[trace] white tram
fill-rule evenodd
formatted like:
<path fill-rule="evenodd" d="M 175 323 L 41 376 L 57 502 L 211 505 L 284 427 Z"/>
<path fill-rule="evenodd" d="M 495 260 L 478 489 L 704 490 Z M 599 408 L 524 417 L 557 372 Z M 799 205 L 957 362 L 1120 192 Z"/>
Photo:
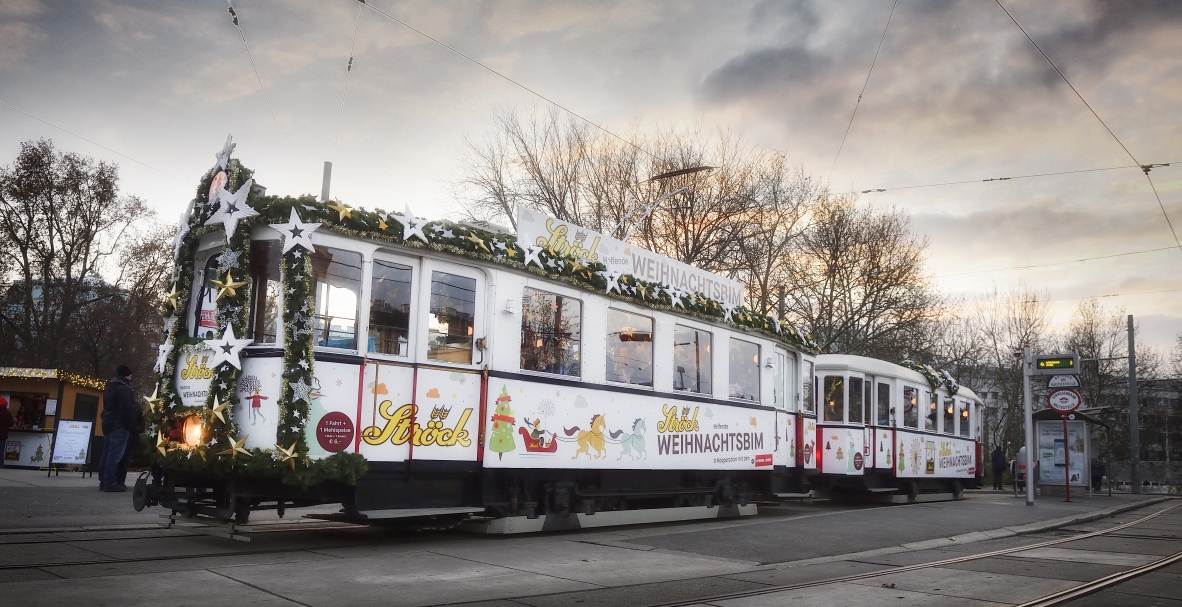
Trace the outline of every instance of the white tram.
<path fill-rule="evenodd" d="M 823 355 L 816 357 L 816 389 L 819 397 L 819 411 L 805 413 L 807 485 L 813 489 L 904 493 L 913 498 L 920 492 L 951 491 L 957 498 L 965 487 L 980 487 L 983 474 L 982 455 L 983 402 L 969 389 L 962 387 L 945 374 L 915 364 L 910 368 L 872 358 L 844 355 Z M 810 464 L 807 454 L 810 450 L 815 454 Z"/>
<path fill-rule="evenodd" d="M 244 521 L 252 510 L 339 502 L 350 519 L 484 515 L 494 521 L 518 520 L 518 531 L 657 520 L 746 514 L 751 498 L 831 489 L 927 491 L 947 486 L 955 491 L 980 479 L 980 401 L 966 389 L 932 388 L 922 374 L 881 361 L 851 356 L 813 356 L 810 340 L 786 323 L 744 309 L 741 284 L 562 221 L 522 210 L 515 235 L 488 225 L 455 224 L 301 199 L 266 197 L 235 159 L 229 139 L 177 229 L 172 283 L 149 418 L 155 440 L 153 479 L 139 478 L 133 498 L 137 508 L 159 504 L 182 514 Z"/>

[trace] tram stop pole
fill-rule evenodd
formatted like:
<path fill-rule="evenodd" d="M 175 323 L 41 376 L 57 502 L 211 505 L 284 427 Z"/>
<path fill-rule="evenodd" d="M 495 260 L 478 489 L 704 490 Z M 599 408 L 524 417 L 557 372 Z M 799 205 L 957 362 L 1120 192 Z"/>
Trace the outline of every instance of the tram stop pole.
<path fill-rule="evenodd" d="M 1034 462 L 1035 440 L 1032 416 L 1032 395 L 1031 376 L 1033 368 L 1033 358 L 1030 346 L 1026 343 L 1022 350 L 1024 411 L 1026 458 L 1026 506 L 1033 506 L 1035 497 L 1034 480 Z"/>
<path fill-rule="evenodd" d="M 1140 461 L 1139 432 L 1139 407 L 1137 391 L 1136 361 L 1135 348 L 1135 331 L 1134 318 L 1131 313 L 1128 317 L 1128 395 L 1129 435 L 1131 459 L 1130 466 L 1131 494 L 1141 494 L 1141 484 L 1139 466 Z"/>
<path fill-rule="evenodd" d="M 1067 424 L 1068 414 L 1064 413 L 1062 416 L 1064 444 L 1064 462 L 1065 490 L 1066 502 L 1071 502 L 1070 483 L 1070 459 L 1069 461 L 1070 445 L 1068 439 L 1068 431 Z M 1085 459 L 1085 464 L 1087 463 Z"/>

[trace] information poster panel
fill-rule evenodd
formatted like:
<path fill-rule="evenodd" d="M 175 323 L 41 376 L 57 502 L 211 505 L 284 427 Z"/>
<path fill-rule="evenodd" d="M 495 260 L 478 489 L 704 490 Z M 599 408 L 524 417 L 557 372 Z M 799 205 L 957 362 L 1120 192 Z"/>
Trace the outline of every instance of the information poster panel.
<path fill-rule="evenodd" d="M 1063 436 L 1063 421 L 1039 421 L 1037 425 L 1039 454 L 1039 483 L 1063 486 L 1065 471 L 1069 472 L 1071 486 L 1087 486 L 1088 481 L 1086 472 L 1088 467 L 1086 448 L 1086 427 L 1083 421 L 1067 421 L 1068 437 L 1065 443 Z M 1064 465 L 1065 459 L 1069 465 Z"/>
<path fill-rule="evenodd" d="M 88 453 L 93 426 L 93 421 L 62 420 L 58 427 L 51 460 L 51 464 L 72 465 L 86 465 L 88 458 Z"/>

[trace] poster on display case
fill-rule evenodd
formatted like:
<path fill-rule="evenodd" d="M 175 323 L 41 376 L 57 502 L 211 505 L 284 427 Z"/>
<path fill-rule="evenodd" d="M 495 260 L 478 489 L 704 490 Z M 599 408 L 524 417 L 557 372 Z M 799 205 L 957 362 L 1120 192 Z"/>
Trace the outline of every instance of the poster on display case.
<path fill-rule="evenodd" d="M 1065 471 L 1070 472 L 1070 484 L 1074 486 L 1088 486 L 1087 474 L 1088 466 L 1086 425 L 1083 421 L 1067 421 L 1068 436 L 1065 442 L 1063 436 L 1063 421 L 1037 421 L 1039 465 L 1039 484 L 1063 485 L 1065 481 Z"/>

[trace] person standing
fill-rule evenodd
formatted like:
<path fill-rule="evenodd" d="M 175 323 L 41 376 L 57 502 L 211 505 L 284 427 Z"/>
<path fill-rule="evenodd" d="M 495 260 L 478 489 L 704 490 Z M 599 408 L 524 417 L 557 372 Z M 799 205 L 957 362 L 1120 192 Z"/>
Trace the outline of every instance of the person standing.
<path fill-rule="evenodd" d="M 15 421 L 9 409 L 9 404 L 7 400 L 0 396 L 0 467 L 4 467 L 4 458 L 5 446 L 9 433 L 10 428 L 14 425 Z"/>
<path fill-rule="evenodd" d="M 113 492 L 127 491 L 125 481 L 130 452 L 128 448 L 131 433 L 136 431 L 139 408 L 136 403 L 130 380 L 133 371 L 126 365 L 120 365 L 116 371 L 116 376 L 107 382 L 104 394 L 103 409 L 101 418 L 104 437 L 104 447 L 99 463 L 99 473 L 100 491 Z"/>
<path fill-rule="evenodd" d="M 1004 472 L 1007 466 L 1006 457 L 1000 445 L 998 445 L 992 453 L 992 460 L 993 482 L 995 490 L 1002 490 L 1002 483 Z"/>

